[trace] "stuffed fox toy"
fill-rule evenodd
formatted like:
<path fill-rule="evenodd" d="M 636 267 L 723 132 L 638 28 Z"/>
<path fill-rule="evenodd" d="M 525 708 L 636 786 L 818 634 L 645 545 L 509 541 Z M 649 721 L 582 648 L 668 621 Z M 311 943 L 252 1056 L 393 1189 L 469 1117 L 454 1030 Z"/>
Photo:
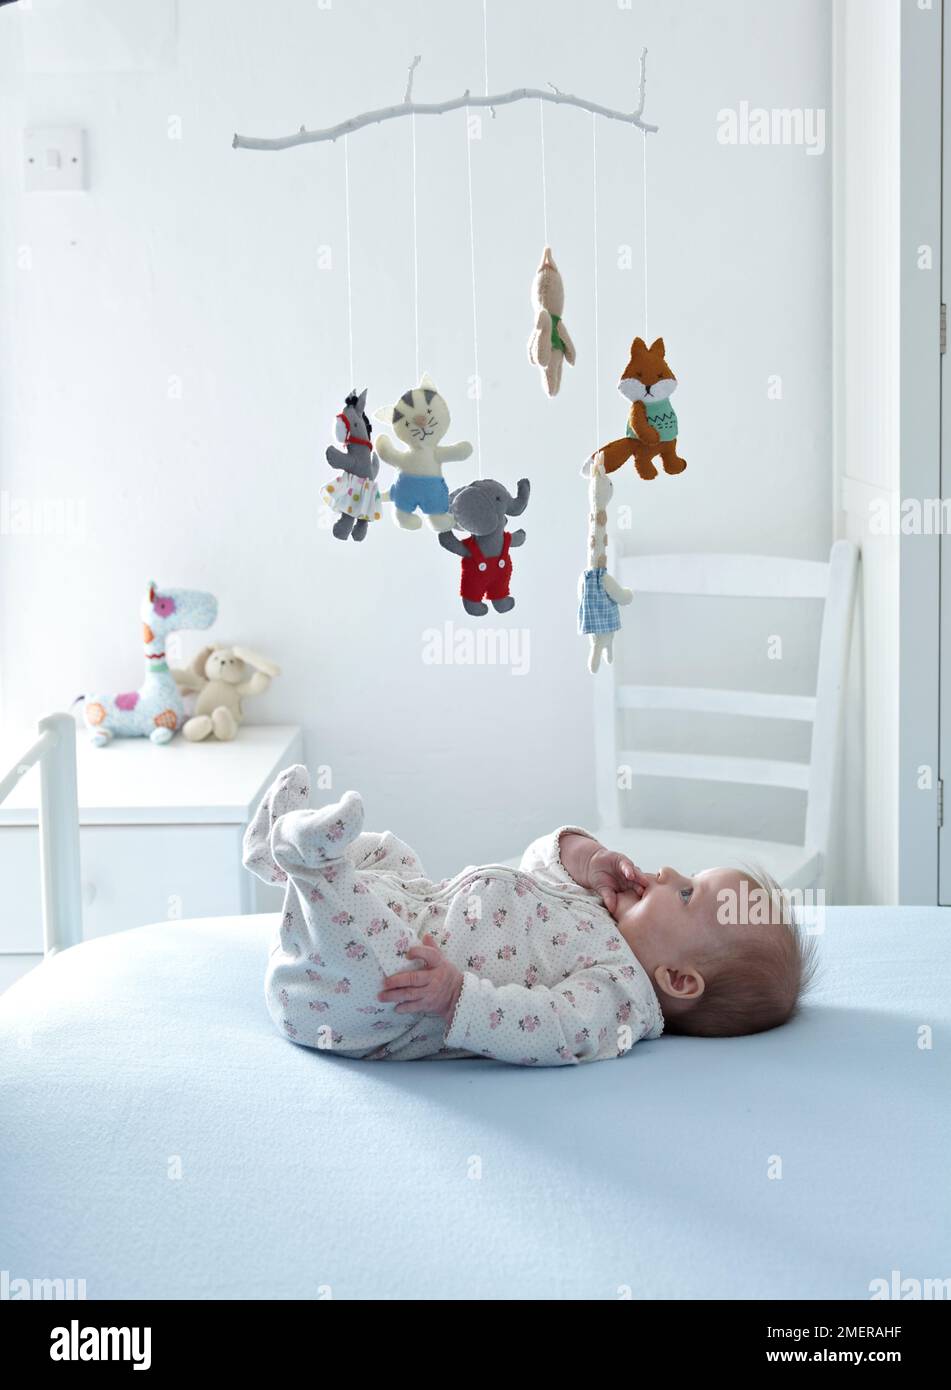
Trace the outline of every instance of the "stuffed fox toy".
<path fill-rule="evenodd" d="M 630 358 L 618 384 L 618 390 L 631 404 L 624 438 L 602 445 L 598 452 L 603 452 L 605 470 L 609 475 L 631 458 L 640 477 L 645 480 L 655 479 L 658 471 L 652 460 L 659 455 L 665 473 L 680 474 L 686 467 L 686 461 L 677 454 L 678 420 L 669 398 L 677 386 L 677 380 L 666 362 L 664 339 L 658 338 L 649 348 L 641 337 L 635 337 L 631 347 Z"/>

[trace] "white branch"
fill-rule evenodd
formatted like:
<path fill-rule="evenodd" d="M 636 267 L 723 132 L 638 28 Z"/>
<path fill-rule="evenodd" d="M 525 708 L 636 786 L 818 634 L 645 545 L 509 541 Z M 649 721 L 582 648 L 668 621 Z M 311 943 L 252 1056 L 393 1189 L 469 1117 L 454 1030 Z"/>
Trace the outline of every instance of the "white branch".
<path fill-rule="evenodd" d="M 406 89 L 404 96 L 404 105 L 411 102 L 414 71 L 421 61 L 421 55 L 416 55 L 409 66 Z"/>
<path fill-rule="evenodd" d="M 641 52 L 640 61 L 639 96 L 639 102 L 636 114 L 640 117 L 643 113 L 646 97 L 646 68 L 647 48 L 643 47 Z"/>
<path fill-rule="evenodd" d="M 403 103 L 363 113 L 332 127 L 321 130 L 307 130 L 303 127 L 293 135 L 271 139 L 245 136 L 235 133 L 232 144 L 234 148 L 266 150 L 279 150 L 310 143 L 334 141 L 364 127 L 411 114 L 422 115 L 439 115 L 465 107 L 489 107 L 494 115 L 496 107 L 524 100 L 538 100 L 576 107 L 606 118 L 633 125 L 648 133 L 655 133 L 659 128 L 642 120 L 646 94 L 646 47 L 642 52 L 640 62 L 639 105 L 634 112 L 622 112 L 565 92 L 549 84 L 551 90 L 522 88 L 496 95 L 474 96 L 467 90 L 462 96 L 439 103 L 418 103 L 411 100 L 414 69 L 420 61 L 418 54 L 410 65 L 405 96 Z"/>

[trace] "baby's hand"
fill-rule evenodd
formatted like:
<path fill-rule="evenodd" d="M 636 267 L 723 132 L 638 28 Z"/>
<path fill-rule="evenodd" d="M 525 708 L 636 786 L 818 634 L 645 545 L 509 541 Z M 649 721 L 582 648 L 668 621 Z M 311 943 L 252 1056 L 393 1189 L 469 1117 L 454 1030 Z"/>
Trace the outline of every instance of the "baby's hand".
<path fill-rule="evenodd" d="M 638 897 L 642 896 L 648 880 L 626 856 L 608 849 L 591 837 L 570 832 L 562 836 L 560 849 L 562 865 L 578 884 L 599 893 L 606 909 L 615 915 L 618 893 L 632 890 Z"/>
<path fill-rule="evenodd" d="M 644 892 L 646 881 L 640 870 L 624 855 L 599 845 L 587 864 L 587 886 L 600 894 L 604 906 L 613 915 L 616 909 L 618 893 L 632 890 L 639 898 Z"/>
<path fill-rule="evenodd" d="M 435 1015 L 442 1017 L 447 1023 L 451 1021 L 463 982 L 462 972 L 444 957 L 431 934 L 425 934 L 423 942 L 407 950 L 407 956 L 422 959 L 427 967 L 422 970 L 402 972 L 385 978 L 383 982 L 384 987 L 377 997 L 381 1002 L 397 1004 L 395 1011 Z"/>

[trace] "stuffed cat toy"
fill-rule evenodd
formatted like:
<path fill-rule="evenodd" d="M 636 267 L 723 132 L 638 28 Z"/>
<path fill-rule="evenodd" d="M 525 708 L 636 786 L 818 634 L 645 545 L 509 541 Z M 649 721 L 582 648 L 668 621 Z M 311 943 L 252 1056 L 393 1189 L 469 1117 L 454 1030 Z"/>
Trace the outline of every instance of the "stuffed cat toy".
<path fill-rule="evenodd" d="M 442 465 L 447 462 L 464 460 L 472 454 L 472 445 L 465 441 L 446 446 L 439 445 L 450 425 L 450 410 L 427 373 L 423 373 L 419 386 L 405 392 L 395 406 L 378 409 L 373 417 L 390 425 L 396 438 L 405 448 L 397 448 L 389 437 L 380 435 L 376 447 L 379 458 L 399 471 L 399 478 L 387 494 L 393 505 L 395 523 L 406 529 L 417 529 L 423 524 L 416 509 L 425 514 L 436 532 L 451 530 L 453 522 L 447 485 L 442 475 Z"/>
<path fill-rule="evenodd" d="M 618 384 L 618 390 L 631 404 L 625 436 L 601 446 L 607 474 L 616 471 L 631 457 L 640 477 L 646 481 L 656 478 L 657 470 L 652 461 L 659 454 L 665 472 L 673 475 L 681 473 L 688 465 L 677 453 L 678 419 L 669 399 L 678 384 L 666 361 L 663 338 L 658 338 L 649 348 L 641 337 L 635 337 L 631 347 L 630 359 Z"/>
<path fill-rule="evenodd" d="M 556 396 L 560 388 L 564 360 L 574 366 L 576 359 L 575 347 L 562 319 L 564 308 L 564 287 L 561 275 L 552 257 L 551 249 L 546 246 L 533 283 L 533 307 L 537 310 L 536 326 L 528 345 L 529 360 L 540 368 L 543 389 L 550 398 Z"/>

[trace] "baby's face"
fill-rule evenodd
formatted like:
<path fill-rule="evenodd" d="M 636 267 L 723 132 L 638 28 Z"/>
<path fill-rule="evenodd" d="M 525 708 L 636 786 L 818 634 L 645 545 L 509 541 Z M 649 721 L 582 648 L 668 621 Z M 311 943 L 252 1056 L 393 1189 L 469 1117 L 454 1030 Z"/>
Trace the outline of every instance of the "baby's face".
<path fill-rule="evenodd" d="M 614 915 L 620 931 L 655 984 L 665 993 L 687 998 L 704 987 L 699 962 L 711 952 L 724 948 L 726 936 L 736 929 L 718 921 L 718 910 L 724 900 L 719 895 L 726 892 L 739 893 L 742 877 L 738 870 L 726 868 L 708 869 L 688 877 L 667 866 L 655 874 L 638 873 L 637 885 L 618 894 Z"/>

